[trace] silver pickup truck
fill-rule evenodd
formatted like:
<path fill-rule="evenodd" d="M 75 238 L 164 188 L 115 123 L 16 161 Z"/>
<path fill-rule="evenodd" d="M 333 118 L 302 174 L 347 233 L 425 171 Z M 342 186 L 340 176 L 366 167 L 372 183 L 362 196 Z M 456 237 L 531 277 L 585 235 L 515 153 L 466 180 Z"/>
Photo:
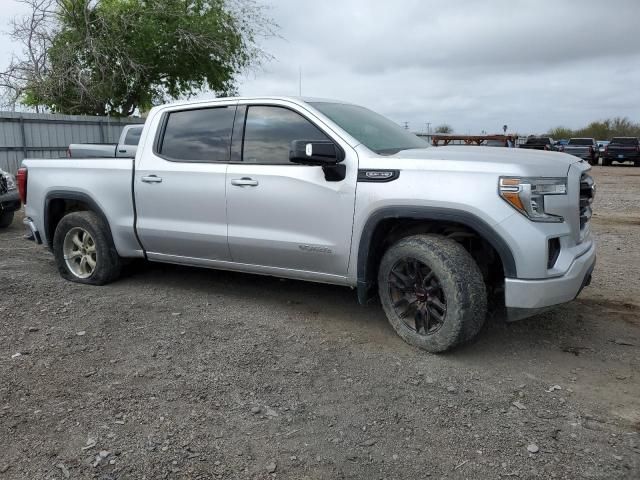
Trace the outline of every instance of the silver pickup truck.
<path fill-rule="evenodd" d="M 432 352 L 444 351 L 476 336 L 485 321 L 489 302 L 504 306 L 509 319 L 518 319 L 574 299 L 590 280 L 595 261 L 595 245 L 590 232 L 591 205 L 595 190 L 586 161 L 563 153 L 502 149 L 474 149 L 462 146 L 431 148 L 422 140 L 382 116 L 357 105 L 327 100 L 266 97 L 179 103 L 154 108 L 147 119 L 135 159 L 30 159 L 23 162 L 18 181 L 27 212 L 24 220 L 33 238 L 52 249 L 61 276 L 74 282 L 99 285 L 116 280 L 124 259 L 136 258 L 336 284 L 355 288 L 361 304 L 378 298 L 392 326 L 406 342 Z"/>
<path fill-rule="evenodd" d="M 67 157 L 72 158 L 99 158 L 110 157 L 131 158 L 135 157 L 143 126 L 142 124 L 139 125 L 126 125 L 122 131 L 117 144 L 93 144 L 89 143 L 77 144 L 70 144 L 67 150 Z"/>

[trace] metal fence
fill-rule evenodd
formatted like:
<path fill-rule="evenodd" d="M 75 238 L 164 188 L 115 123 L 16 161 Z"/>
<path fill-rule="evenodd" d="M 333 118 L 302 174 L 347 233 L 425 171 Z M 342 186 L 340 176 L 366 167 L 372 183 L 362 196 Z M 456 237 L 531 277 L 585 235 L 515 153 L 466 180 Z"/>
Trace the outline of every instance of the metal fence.
<path fill-rule="evenodd" d="M 129 124 L 143 123 L 144 119 L 137 118 L 117 119 L 106 117 L 99 117 L 71 115 L 0 112 L 0 168 L 15 174 L 23 158 L 56 158 L 66 156 L 66 149 L 70 143 L 116 143 L 123 127 Z"/>

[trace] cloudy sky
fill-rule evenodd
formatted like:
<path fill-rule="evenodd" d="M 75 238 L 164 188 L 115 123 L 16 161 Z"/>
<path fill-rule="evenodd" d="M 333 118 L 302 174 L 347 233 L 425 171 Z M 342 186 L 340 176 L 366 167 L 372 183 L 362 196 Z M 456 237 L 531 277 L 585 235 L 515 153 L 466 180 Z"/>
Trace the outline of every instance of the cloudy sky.
<path fill-rule="evenodd" d="M 497 132 L 506 122 L 510 131 L 539 132 L 557 125 L 580 127 L 593 120 L 614 116 L 626 116 L 640 122 L 640 0 L 535 0 L 437 1 L 429 0 L 260 0 L 270 6 L 270 15 L 280 27 L 280 37 L 264 41 L 264 49 L 274 56 L 274 60 L 240 79 L 240 93 L 246 95 L 274 94 L 298 95 L 298 69 L 302 68 L 302 94 L 306 96 L 337 98 L 365 105 L 386 115 L 399 123 L 407 121 L 413 131 L 423 131 L 427 121 L 433 126 L 443 123 L 451 124 L 458 133 Z M 14 0 L 1 0 L 5 22 L 22 10 Z M 5 64 L 12 46 L 3 41 L 0 45 L 0 64 Z"/>

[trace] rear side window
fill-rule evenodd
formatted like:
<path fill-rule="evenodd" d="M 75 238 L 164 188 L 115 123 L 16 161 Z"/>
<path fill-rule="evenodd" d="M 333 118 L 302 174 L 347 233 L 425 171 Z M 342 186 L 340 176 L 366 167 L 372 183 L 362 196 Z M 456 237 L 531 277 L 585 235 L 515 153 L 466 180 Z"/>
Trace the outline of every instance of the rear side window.
<path fill-rule="evenodd" d="M 270 164 L 288 164 L 291 142 L 295 140 L 323 141 L 330 140 L 321 130 L 301 115 L 284 107 L 268 106 L 249 106 L 247 113 L 244 133 L 243 156 L 243 161 L 247 163 Z"/>
<path fill-rule="evenodd" d="M 593 140 L 589 139 L 572 139 L 569 141 L 569 145 L 582 146 L 588 146 L 593 145 Z"/>
<path fill-rule="evenodd" d="M 126 135 L 125 137 L 124 144 L 133 146 L 138 145 L 140 138 L 142 130 L 142 127 L 133 127 L 128 130 Z"/>
<path fill-rule="evenodd" d="M 535 137 L 533 138 L 529 138 L 526 143 L 528 144 L 543 145 L 549 144 L 552 143 L 551 139 L 546 137 Z"/>
<path fill-rule="evenodd" d="M 231 134 L 235 113 L 235 106 L 200 109 L 169 112 L 158 153 L 172 161 L 195 162 L 225 162 L 229 160 Z"/>
<path fill-rule="evenodd" d="M 613 138 L 610 143 L 612 145 L 629 145 L 633 146 L 638 145 L 639 142 L 637 138 L 625 137 L 620 137 L 616 138 Z"/>

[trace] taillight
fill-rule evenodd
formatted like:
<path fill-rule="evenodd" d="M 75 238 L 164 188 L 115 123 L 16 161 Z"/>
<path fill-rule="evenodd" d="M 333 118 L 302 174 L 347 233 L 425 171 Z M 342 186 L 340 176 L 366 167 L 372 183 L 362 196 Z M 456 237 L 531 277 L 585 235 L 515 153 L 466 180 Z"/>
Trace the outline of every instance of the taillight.
<path fill-rule="evenodd" d="M 559 151 L 562 151 L 560 152 L 564 151 L 564 146 L 562 145 L 560 146 L 559 147 Z"/>
<path fill-rule="evenodd" d="M 637 146 L 636 147 L 636 152 L 640 152 L 640 145 L 639 145 Z"/>
<path fill-rule="evenodd" d="M 549 150 L 549 146 L 547 145 L 545 145 L 544 148 L 544 150 Z"/>
<path fill-rule="evenodd" d="M 21 200 L 23 204 L 26 204 L 27 196 L 27 182 L 28 172 L 26 167 L 22 167 L 18 169 L 16 177 L 19 194 Z"/>

